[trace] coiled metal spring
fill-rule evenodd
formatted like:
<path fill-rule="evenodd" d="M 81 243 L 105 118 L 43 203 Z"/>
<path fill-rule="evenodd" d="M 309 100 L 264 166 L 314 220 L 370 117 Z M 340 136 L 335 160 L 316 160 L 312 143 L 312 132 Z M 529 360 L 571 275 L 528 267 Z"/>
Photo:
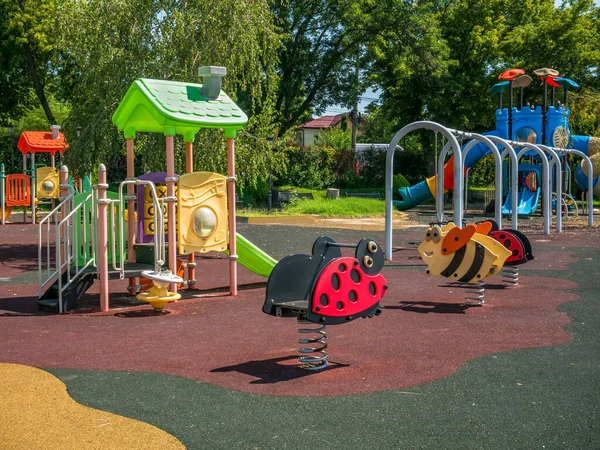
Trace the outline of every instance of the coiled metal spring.
<path fill-rule="evenodd" d="M 519 268 L 515 266 L 508 266 L 503 268 L 502 275 L 502 281 L 506 283 L 510 286 L 519 286 Z"/>
<path fill-rule="evenodd" d="M 326 351 L 327 347 L 327 343 L 325 341 L 327 335 L 325 331 L 327 325 L 320 325 L 304 320 L 299 319 L 297 323 L 304 324 L 311 324 L 317 326 L 314 328 L 299 328 L 298 331 L 301 334 L 312 334 L 312 337 L 303 337 L 298 340 L 298 343 L 303 345 L 314 344 L 313 346 L 301 347 L 297 350 L 303 355 L 298 358 L 302 368 L 314 371 L 321 370 L 329 366 L 328 355 Z"/>
<path fill-rule="evenodd" d="M 479 281 L 475 283 L 465 283 L 465 298 L 466 302 L 464 304 L 467 306 L 482 306 L 485 302 L 484 298 L 485 296 L 485 285 L 483 281 Z"/>

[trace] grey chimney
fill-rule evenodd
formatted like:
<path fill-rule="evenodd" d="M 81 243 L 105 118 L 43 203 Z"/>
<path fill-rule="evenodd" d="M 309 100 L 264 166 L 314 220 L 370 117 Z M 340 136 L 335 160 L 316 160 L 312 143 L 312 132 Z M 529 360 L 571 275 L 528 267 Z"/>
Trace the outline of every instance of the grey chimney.
<path fill-rule="evenodd" d="M 50 126 L 51 132 L 51 138 L 53 139 L 57 139 L 59 135 L 59 131 L 61 127 L 58 125 L 52 125 Z"/>
<path fill-rule="evenodd" d="M 202 85 L 201 92 L 207 100 L 216 100 L 219 96 L 221 89 L 222 77 L 226 76 L 226 68 L 218 66 L 203 66 L 198 69 L 198 74 L 202 79 Z"/>

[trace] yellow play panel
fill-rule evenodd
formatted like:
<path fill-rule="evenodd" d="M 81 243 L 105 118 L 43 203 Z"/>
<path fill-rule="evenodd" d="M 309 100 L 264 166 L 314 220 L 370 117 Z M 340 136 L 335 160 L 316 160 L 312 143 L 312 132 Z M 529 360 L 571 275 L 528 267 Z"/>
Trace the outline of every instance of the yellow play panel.
<path fill-rule="evenodd" d="M 0 363 L 0 382 L 3 387 L 0 391 L 0 448 L 5 449 L 184 449 L 183 444 L 173 436 L 149 424 L 125 417 L 84 406 L 74 401 L 67 392 L 65 384 L 51 374 L 36 368 L 15 364 Z"/>
<path fill-rule="evenodd" d="M 36 169 L 36 193 L 38 198 L 58 199 L 60 194 L 59 184 L 59 173 L 57 169 L 53 167 L 41 167 Z"/>
<path fill-rule="evenodd" d="M 227 250 L 227 178 L 219 174 L 207 172 L 194 172 L 179 176 L 178 186 L 178 235 L 179 253 L 184 255 L 196 252 L 202 253 L 212 251 L 221 252 Z"/>

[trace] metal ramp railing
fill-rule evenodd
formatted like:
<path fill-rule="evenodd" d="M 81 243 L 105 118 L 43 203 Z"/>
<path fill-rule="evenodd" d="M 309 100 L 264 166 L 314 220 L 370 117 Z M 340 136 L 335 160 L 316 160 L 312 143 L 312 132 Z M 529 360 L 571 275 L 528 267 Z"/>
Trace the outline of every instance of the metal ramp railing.
<path fill-rule="evenodd" d="M 63 313 L 65 308 L 63 297 L 66 292 L 88 267 L 95 266 L 95 234 L 96 212 L 94 195 L 91 193 L 79 198 L 76 205 L 74 189 L 69 186 L 69 195 L 55 208 L 38 223 L 38 254 L 39 298 L 41 299 L 47 289 L 55 284 L 59 313 Z"/>
<path fill-rule="evenodd" d="M 106 246 L 113 273 L 118 273 L 121 280 L 125 277 L 126 255 L 126 234 L 124 228 L 125 202 L 130 198 L 122 193 L 128 184 L 149 186 L 155 212 L 153 219 L 155 231 L 154 253 L 155 259 L 153 274 L 163 275 L 162 266 L 166 259 L 166 251 L 163 214 L 164 200 L 157 197 L 155 184 L 149 181 L 134 179 L 128 179 L 120 184 L 118 193 L 114 193 L 112 198 L 98 199 L 99 185 L 93 186 L 92 192 L 77 194 L 72 186 L 60 185 L 64 189 L 69 189 L 69 194 L 48 214 L 38 223 L 38 256 L 39 298 L 49 302 L 49 291 L 53 289 L 51 302 L 57 301 L 57 312 L 62 313 L 66 310 L 65 295 L 70 288 L 82 294 L 89 285 L 82 290 L 80 285 L 84 284 L 84 274 L 99 276 L 97 260 L 100 250 L 99 245 Z M 97 238 L 98 206 L 101 202 L 108 205 L 107 242 L 100 244 Z M 74 292 L 69 292 L 70 299 Z"/>

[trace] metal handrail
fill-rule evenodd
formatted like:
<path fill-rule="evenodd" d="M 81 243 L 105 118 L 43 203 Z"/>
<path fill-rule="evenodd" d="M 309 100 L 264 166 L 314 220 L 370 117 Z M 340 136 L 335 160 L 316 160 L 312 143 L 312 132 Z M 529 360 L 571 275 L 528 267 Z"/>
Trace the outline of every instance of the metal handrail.
<path fill-rule="evenodd" d="M 58 224 L 58 214 L 68 203 L 72 208 L 74 197 L 74 190 L 69 185 L 69 194 L 51 211 L 42 219 L 38 223 L 38 273 L 39 289 L 38 293 L 40 298 L 43 296 L 42 291 L 49 283 L 54 282 L 60 270 L 58 266 L 56 268 L 54 272 L 50 273 L 51 264 L 50 249 L 50 227 L 53 217 L 55 224 Z M 42 280 L 43 266 L 43 242 L 42 244 L 43 226 L 47 222 L 46 239 L 46 266 L 47 276 L 46 280 Z M 60 243 L 57 239 L 55 246 Z"/>
<path fill-rule="evenodd" d="M 112 237 L 111 248 L 113 252 L 113 259 L 112 261 L 113 269 L 120 272 L 120 279 L 123 279 L 125 275 L 125 265 L 124 260 L 125 246 L 123 217 L 124 207 L 123 188 L 131 183 L 135 186 L 143 185 L 148 186 L 151 190 L 155 213 L 152 219 L 154 223 L 155 270 L 159 274 L 166 258 L 165 240 L 164 233 L 164 218 L 163 209 L 164 201 L 158 200 L 155 184 L 148 180 L 141 180 L 136 178 L 124 180 L 119 186 L 118 194 L 119 196 L 118 200 L 110 201 L 108 204 L 117 203 L 117 211 L 119 231 L 119 264 L 117 267 L 116 242 L 117 238 L 116 236 L 114 216 L 114 208 L 110 208 L 110 220 L 112 225 Z"/>
<path fill-rule="evenodd" d="M 80 210 L 84 218 L 86 213 L 86 202 L 91 199 L 92 194 L 88 194 L 77 207 L 73 207 L 69 213 L 59 222 L 56 228 L 56 239 L 58 244 L 56 248 L 56 263 L 58 274 L 58 305 L 59 313 L 64 312 L 62 297 L 65 290 L 69 288 L 72 284 L 96 259 L 92 256 L 80 266 L 79 263 L 79 252 L 81 243 L 79 240 L 76 228 L 73 225 L 73 219 Z M 62 228 L 66 228 L 64 235 L 66 238 L 62 243 L 60 239 Z M 64 269 L 67 276 L 66 283 L 63 285 L 62 274 Z M 64 246 L 65 254 L 64 263 L 61 252 L 61 245 Z M 71 274 L 72 266 L 75 266 L 75 272 Z M 85 219 L 83 226 L 85 230 Z M 87 246 L 87 241 L 83 243 Z"/>

